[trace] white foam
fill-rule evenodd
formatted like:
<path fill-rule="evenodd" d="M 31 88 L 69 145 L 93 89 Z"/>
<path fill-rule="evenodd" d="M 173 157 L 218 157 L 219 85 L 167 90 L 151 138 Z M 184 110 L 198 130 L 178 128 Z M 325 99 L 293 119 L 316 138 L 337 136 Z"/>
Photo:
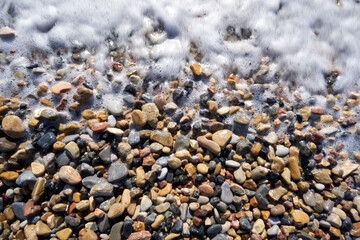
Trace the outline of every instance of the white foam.
<path fill-rule="evenodd" d="M 230 67 L 246 77 L 258 68 L 262 56 L 269 56 L 273 65 L 264 80 L 272 81 L 277 70 L 282 72 L 282 81 L 293 80 L 312 92 L 320 92 L 326 89 L 324 74 L 329 73 L 334 68 L 340 69 L 340 75 L 334 86 L 335 90 L 347 89 L 359 81 L 360 73 L 359 63 L 360 55 L 360 46 L 358 42 L 360 35 L 359 19 L 360 13 L 360 4 L 350 0 L 341 1 L 342 7 L 338 6 L 335 1 L 310 0 L 292 1 L 269 0 L 265 1 L 255 0 L 251 1 L 241 0 L 212 1 L 190 0 L 152 0 L 148 1 L 92 0 L 63 1 L 51 0 L 40 0 L 35 2 L 30 0 L 5 1 L 1 4 L 0 17 L 0 26 L 9 26 L 15 29 L 17 33 L 14 41 L 2 41 L 0 47 L 2 51 L 16 50 L 20 55 L 27 56 L 31 50 L 38 49 L 50 52 L 62 46 L 69 48 L 78 45 L 85 45 L 89 49 L 95 49 L 96 69 L 103 72 L 110 67 L 105 64 L 108 50 L 105 46 L 106 39 L 111 38 L 118 46 L 123 45 L 132 52 L 138 65 L 145 68 L 152 66 L 152 73 L 165 79 L 177 74 L 193 58 L 189 52 L 190 42 L 194 41 L 203 57 L 203 62 L 208 63 L 215 77 L 222 79 Z M 249 28 L 252 32 L 250 39 L 232 42 L 224 40 L 228 26 L 233 26 L 237 34 L 241 36 L 241 28 Z M 13 13 L 6 12 L 11 5 L 15 9 Z"/>

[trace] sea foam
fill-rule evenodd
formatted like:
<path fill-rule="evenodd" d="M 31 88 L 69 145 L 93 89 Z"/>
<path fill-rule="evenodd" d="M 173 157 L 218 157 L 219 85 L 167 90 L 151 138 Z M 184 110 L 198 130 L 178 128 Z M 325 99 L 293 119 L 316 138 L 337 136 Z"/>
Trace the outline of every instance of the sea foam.
<path fill-rule="evenodd" d="M 360 74 L 359 62 L 360 56 L 360 26 L 359 22 L 360 4 L 355 0 L 333 1 L 310 0 L 288 1 L 273 0 L 263 1 L 228 0 L 220 1 L 174 0 L 170 1 L 156 0 L 139 1 L 101 0 L 82 0 L 72 1 L 42 0 L 37 1 L 23 0 L 7 0 L 0 2 L 0 27 L 9 26 L 17 31 L 15 40 L 1 40 L 0 50 L 4 52 L 14 50 L 22 56 L 28 57 L 32 51 L 36 49 L 54 54 L 61 48 L 86 47 L 95 58 L 97 71 L 104 72 L 108 67 L 108 49 L 105 44 L 109 39 L 118 46 L 124 46 L 132 55 L 139 66 L 149 70 L 150 74 L 160 80 L 166 80 L 177 75 L 183 68 L 195 61 L 189 52 L 191 42 L 195 43 L 202 56 L 202 63 L 208 65 L 217 79 L 223 80 L 230 69 L 245 78 L 250 77 L 257 71 L 263 56 L 268 56 L 271 62 L 270 70 L 262 81 L 270 82 L 277 81 L 294 82 L 299 86 L 303 86 L 311 93 L 325 92 L 327 85 L 325 76 L 335 69 L 339 70 L 340 74 L 333 86 L 333 90 L 340 91 L 347 90 L 358 82 Z"/>

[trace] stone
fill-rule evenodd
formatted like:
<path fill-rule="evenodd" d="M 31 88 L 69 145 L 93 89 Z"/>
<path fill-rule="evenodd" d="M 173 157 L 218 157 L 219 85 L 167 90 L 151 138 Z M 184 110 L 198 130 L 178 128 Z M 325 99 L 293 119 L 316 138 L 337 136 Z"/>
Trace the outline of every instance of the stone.
<path fill-rule="evenodd" d="M 257 219 L 253 225 L 252 228 L 251 232 L 253 233 L 260 234 L 264 231 L 265 227 L 264 221 L 261 219 Z"/>
<path fill-rule="evenodd" d="M 171 148 L 173 144 L 173 137 L 172 139 L 171 133 L 163 131 L 156 130 L 152 132 L 150 138 L 153 141 L 155 141 L 163 145 Z"/>
<path fill-rule="evenodd" d="M 29 200 L 26 204 L 25 202 L 24 209 L 24 216 L 26 217 L 30 217 L 35 216 L 39 214 L 41 210 L 41 206 L 39 205 L 35 205 L 35 202 L 31 200 Z"/>
<path fill-rule="evenodd" d="M 237 183 L 242 184 L 245 182 L 246 178 L 245 172 L 243 170 L 241 166 L 240 168 L 239 168 L 235 171 L 234 172 L 234 176 Z"/>
<path fill-rule="evenodd" d="M 110 208 L 108 212 L 108 218 L 112 219 L 115 218 L 120 217 L 124 212 L 125 208 L 123 204 L 119 203 L 114 203 L 114 204 L 110 206 Z"/>
<path fill-rule="evenodd" d="M 190 69 L 191 69 L 195 77 L 196 75 L 197 77 L 201 75 L 201 65 L 196 63 L 190 65 Z"/>
<path fill-rule="evenodd" d="M 180 159 L 176 157 L 171 157 L 169 158 L 167 163 L 170 168 L 172 169 L 176 169 L 180 168 L 182 164 Z"/>
<path fill-rule="evenodd" d="M 32 196 L 32 200 L 36 202 L 40 200 L 45 191 L 45 186 L 46 180 L 44 178 L 40 177 L 38 177 L 33 189 L 31 196 Z"/>
<path fill-rule="evenodd" d="M 145 126 L 146 122 L 145 116 L 144 115 L 142 111 L 137 109 L 135 109 L 134 111 L 133 109 L 131 116 L 134 124 L 138 126 L 142 126 L 141 127 Z"/>
<path fill-rule="evenodd" d="M 151 233 L 148 231 L 142 231 L 138 232 L 135 232 L 130 234 L 129 238 L 126 240 L 151 240 Z"/>
<path fill-rule="evenodd" d="M 164 215 L 159 214 L 161 215 L 157 215 L 154 221 L 151 225 L 151 228 L 156 229 L 157 229 L 161 226 L 160 225 L 164 220 L 165 219 Z"/>
<path fill-rule="evenodd" d="M 231 204 L 233 200 L 233 194 L 230 188 L 230 184 L 226 182 L 224 182 L 221 186 L 221 196 L 220 196 L 222 201 L 227 204 Z"/>
<path fill-rule="evenodd" d="M 226 130 L 220 130 L 214 133 L 212 137 L 212 140 L 216 143 L 223 149 L 225 148 L 226 144 L 230 141 L 232 134 L 233 133 L 229 130 L 225 129 Z"/>
<path fill-rule="evenodd" d="M 81 176 L 77 170 L 70 166 L 62 166 L 59 171 L 59 175 L 60 179 L 69 184 L 74 185 L 80 183 L 82 179 Z"/>
<path fill-rule="evenodd" d="M 202 184 L 204 185 L 200 185 L 199 188 L 200 194 L 205 196 L 208 197 L 212 197 L 214 194 L 214 190 L 210 185 Z"/>
<path fill-rule="evenodd" d="M 56 235 L 59 239 L 60 240 L 66 240 L 70 237 L 72 233 L 72 229 L 70 228 L 66 228 L 61 230 L 57 232 L 56 231 Z"/>
<path fill-rule="evenodd" d="M 207 236 L 211 237 L 215 237 L 216 235 L 222 231 L 222 226 L 219 224 L 214 224 L 212 225 L 208 228 L 206 234 L 207 232 Z"/>
<path fill-rule="evenodd" d="M 27 185 L 33 186 L 35 184 L 36 180 L 36 178 L 32 171 L 28 171 L 30 170 L 26 171 L 25 171 L 22 173 L 17 177 L 15 182 L 18 186 L 22 187 L 29 186 Z"/>
<path fill-rule="evenodd" d="M 4 137 L 0 138 L 0 152 L 10 152 L 16 150 L 16 143 L 8 140 Z"/>
<path fill-rule="evenodd" d="M 113 185 L 107 182 L 103 182 L 96 184 L 92 187 L 90 191 L 90 195 L 94 197 L 108 197 L 113 195 Z"/>
<path fill-rule="evenodd" d="M 150 198 L 146 195 L 145 194 L 142 198 L 140 205 L 140 210 L 141 212 L 145 212 L 152 206 L 152 202 Z"/>
<path fill-rule="evenodd" d="M 14 181 L 18 178 L 19 174 L 17 172 L 13 171 L 5 171 L 7 172 L 3 172 L 0 174 L 0 178 L 7 181 Z"/>
<path fill-rule="evenodd" d="M 49 228 L 47 224 L 43 223 L 42 221 L 38 221 L 36 224 L 35 229 L 37 236 L 42 237 L 49 237 L 51 233 L 51 229 Z"/>
<path fill-rule="evenodd" d="M 202 174 L 207 174 L 208 172 L 208 167 L 207 165 L 203 163 L 199 163 L 197 166 L 197 171 Z"/>
<path fill-rule="evenodd" d="M 50 88 L 50 90 L 53 94 L 61 96 L 63 94 L 71 90 L 72 89 L 72 85 L 70 83 L 63 81 L 58 82 L 57 84 Z"/>
<path fill-rule="evenodd" d="M 334 214 L 330 214 L 327 218 L 326 221 L 331 224 L 331 226 L 335 227 L 336 228 L 340 228 L 342 224 L 342 220 L 341 219 L 338 215 Z"/>
<path fill-rule="evenodd" d="M 270 209 L 271 215 L 276 216 L 278 216 L 284 214 L 286 210 L 284 206 L 280 204 L 279 204 L 275 206 Z"/>
<path fill-rule="evenodd" d="M 170 203 L 168 202 L 164 202 L 166 203 L 162 203 L 156 206 L 155 208 L 156 212 L 160 213 L 164 213 L 166 211 L 170 208 Z"/>
<path fill-rule="evenodd" d="M 287 154 L 288 156 L 289 150 L 290 149 L 282 145 L 277 145 L 276 148 L 276 155 L 282 157 L 286 156 Z"/>
<path fill-rule="evenodd" d="M 110 233 L 109 239 L 112 240 L 117 240 L 121 239 L 121 235 L 123 228 L 124 222 L 117 222 L 119 223 L 115 223 L 112 227 Z"/>
<path fill-rule="evenodd" d="M 308 223 L 310 220 L 309 216 L 303 211 L 299 210 L 295 210 L 297 209 L 291 211 L 291 216 L 293 220 L 296 223 L 294 224 L 298 224 L 300 225 Z"/>
<path fill-rule="evenodd" d="M 158 195 L 162 197 L 166 196 L 167 195 L 171 192 L 172 188 L 172 184 L 171 183 L 167 183 L 167 185 L 163 188 L 160 190 L 159 189 Z"/>
<path fill-rule="evenodd" d="M 67 153 L 71 158 L 72 159 L 78 159 L 76 158 L 80 157 L 80 150 L 78 146 L 75 142 L 72 141 L 67 144 L 66 143 L 65 150 Z"/>
<path fill-rule="evenodd" d="M 190 138 L 186 136 L 179 134 L 178 133 L 174 146 L 175 152 L 183 150 L 188 150 L 189 148 L 190 142 Z"/>
<path fill-rule="evenodd" d="M 146 120 L 149 124 L 150 126 L 155 127 L 158 121 L 158 117 L 160 116 L 159 111 L 155 103 L 147 103 L 143 105 L 142 108 L 141 107 L 143 113 L 145 114 Z"/>
<path fill-rule="evenodd" d="M 53 146 L 53 145 L 56 141 L 56 137 L 54 133 L 52 132 L 47 132 L 36 142 L 36 146 L 37 145 L 44 150 L 47 150 Z"/>
<path fill-rule="evenodd" d="M 296 181 L 300 180 L 301 176 L 301 172 L 299 164 L 299 159 L 296 157 L 289 157 L 288 160 L 288 168 L 290 169 L 291 173 L 291 178 Z"/>
<path fill-rule="evenodd" d="M 12 28 L 5 26 L 7 27 L 4 27 L 0 28 L 0 37 L 3 38 L 11 38 L 15 37 L 16 33 L 15 30 L 11 29 Z"/>
<path fill-rule="evenodd" d="M 14 115 L 9 115 L 5 117 L 4 117 L 2 121 L 2 129 L 6 135 L 12 138 L 20 138 L 24 136 L 25 134 L 25 129 L 24 125 L 22 121 L 18 116 Z"/>
<path fill-rule="evenodd" d="M 311 171 L 314 176 L 315 181 L 324 184 L 329 184 L 333 183 L 332 179 L 331 179 L 329 171 L 326 169 L 315 169 Z"/>
<path fill-rule="evenodd" d="M 221 149 L 219 145 L 215 142 L 211 140 L 208 140 L 205 136 L 201 136 L 197 138 L 197 140 L 200 146 L 203 147 L 211 152 L 215 154 L 219 154 L 221 151 Z"/>
<path fill-rule="evenodd" d="M 234 122 L 240 125 L 246 126 L 247 125 L 250 123 L 250 119 L 246 116 L 241 115 L 237 116 L 234 118 Z"/>
<path fill-rule="evenodd" d="M 118 162 L 115 162 L 111 164 L 108 171 L 108 181 L 110 182 L 114 182 L 119 181 L 125 178 L 128 174 L 128 169 L 126 165 L 122 163 Z"/>
<path fill-rule="evenodd" d="M 25 203 L 23 202 L 15 202 L 11 204 L 11 208 L 16 217 L 17 218 L 21 220 L 25 220 L 26 219 L 24 215 L 24 209 Z"/>
<path fill-rule="evenodd" d="M 266 231 L 268 236 L 277 236 L 280 230 L 278 225 L 275 225 L 273 226 Z"/>
<path fill-rule="evenodd" d="M 106 107 L 109 113 L 114 116 L 120 116 L 122 114 L 123 110 L 123 106 L 120 102 L 116 101 L 110 101 L 107 105 L 107 107 Z"/>
<path fill-rule="evenodd" d="M 38 240 L 38 238 L 36 234 L 36 226 L 33 224 L 27 224 L 26 226 L 25 224 L 24 232 L 26 239 L 37 240 Z"/>
<path fill-rule="evenodd" d="M 41 176 L 43 176 L 45 172 L 45 166 L 43 164 L 35 162 L 32 162 L 31 165 L 31 170 L 33 174 L 34 175 L 38 177 Z"/>
<path fill-rule="evenodd" d="M 91 130 L 94 132 L 101 132 L 107 129 L 109 125 L 108 122 L 99 122 L 101 123 L 96 123 L 91 126 Z"/>

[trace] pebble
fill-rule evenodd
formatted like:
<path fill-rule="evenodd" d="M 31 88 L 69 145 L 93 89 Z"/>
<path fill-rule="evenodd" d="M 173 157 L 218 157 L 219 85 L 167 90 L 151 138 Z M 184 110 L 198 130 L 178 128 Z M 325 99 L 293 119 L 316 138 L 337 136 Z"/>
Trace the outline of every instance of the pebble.
<path fill-rule="evenodd" d="M 128 170 L 125 164 L 117 162 L 115 162 L 110 165 L 108 173 L 108 181 L 110 182 L 114 182 L 119 181 L 125 178 L 128 174 Z"/>
<path fill-rule="evenodd" d="M 58 82 L 57 84 L 50 88 L 50 90 L 53 94 L 57 95 L 61 95 L 71 90 L 72 89 L 72 85 L 70 83 L 63 81 Z"/>
<path fill-rule="evenodd" d="M 214 133 L 212 137 L 212 140 L 216 143 L 223 149 L 230 140 L 233 133 L 229 130 L 225 130 L 227 129 L 223 130 L 220 130 Z"/>
<path fill-rule="evenodd" d="M 4 27 L 0 28 L 0 37 L 3 38 L 11 38 L 15 37 L 16 33 L 15 30 L 11 29 L 12 28 L 5 26 L 7 27 Z"/>
<path fill-rule="evenodd" d="M 107 182 L 101 182 L 96 184 L 91 188 L 90 193 L 93 197 L 108 197 L 113 195 L 113 185 Z"/>
<path fill-rule="evenodd" d="M 142 198 L 140 205 L 140 211 L 145 212 L 152 206 L 152 202 L 150 198 L 146 195 L 145 194 Z"/>
<path fill-rule="evenodd" d="M 288 156 L 289 150 L 290 149 L 282 145 L 277 145 L 276 148 L 276 155 L 282 157 L 286 156 L 287 154 Z"/>
<path fill-rule="evenodd" d="M 70 166 L 62 166 L 59 171 L 59 175 L 60 179 L 69 184 L 73 184 L 74 185 L 80 183 L 82 179 L 78 171 L 73 168 Z"/>
<path fill-rule="evenodd" d="M 221 186 L 221 199 L 224 203 L 229 204 L 231 204 L 233 200 L 233 194 L 230 188 L 230 185 L 226 182 L 224 182 Z"/>
<path fill-rule="evenodd" d="M 26 171 L 25 171 L 19 175 L 16 179 L 15 183 L 19 186 L 24 187 L 28 185 L 34 185 L 36 181 L 36 178 L 32 171 L 28 171 L 30 170 Z"/>
<path fill-rule="evenodd" d="M 156 130 L 152 132 L 150 138 L 153 141 L 155 141 L 163 145 L 168 147 L 172 147 L 173 143 L 173 140 L 171 134 L 168 132 L 161 131 L 157 130 Z"/>
<path fill-rule="evenodd" d="M 221 149 L 219 145 L 215 142 L 211 140 L 209 140 L 205 137 L 203 136 L 201 136 L 197 138 L 199 145 L 205 148 L 211 152 L 215 154 L 219 154 L 221 151 Z"/>
<path fill-rule="evenodd" d="M 310 220 L 309 216 L 303 211 L 299 210 L 292 210 L 291 212 L 291 216 L 293 220 L 296 224 L 305 224 L 309 222 Z"/>
<path fill-rule="evenodd" d="M 5 117 L 4 117 L 2 121 L 2 129 L 6 135 L 12 138 L 20 138 L 24 136 L 25 134 L 25 129 L 24 125 L 22 121 L 18 116 L 14 115 L 9 115 Z"/>
<path fill-rule="evenodd" d="M 76 158 L 80 157 L 80 150 L 78 146 L 75 142 L 72 141 L 67 144 L 66 143 L 65 149 L 66 153 L 70 156 L 71 159 L 78 159 Z"/>

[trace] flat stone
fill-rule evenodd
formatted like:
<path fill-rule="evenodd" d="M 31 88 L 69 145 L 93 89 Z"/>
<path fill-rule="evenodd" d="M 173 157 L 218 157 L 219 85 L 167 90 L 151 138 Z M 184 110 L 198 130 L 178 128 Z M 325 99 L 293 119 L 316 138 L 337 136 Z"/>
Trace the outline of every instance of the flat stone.
<path fill-rule="evenodd" d="M 57 95 L 61 95 L 71 90 L 72 89 L 72 85 L 70 83 L 63 81 L 58 82 L 57 84 L 50 88 L 50 90 L 53 94 Z"/>
<path fill-rule="evenodd" d="M 37 145 L 44 150 L 47 150 L 53 146 L 53 145 L 56 141 L 56 137 L 54 133 L 52 132 L 47 132 L 36 142 L 36 146 Z"/>
<path fill-rule="evenodd" d="M 219 224 L 214 224 L 212 225 L 208 228 L 206 234 L 207 232 L 207 236 L 211 237 L 215 237 L 216 235 L 222 231 L 222 226 Z"/>
<path fill-rule="evenodd" d="M 257 219 L 253 225 L 252 228 L 252 230 L 251 230 L 253 233 L 260 234 L 264 231 L 265 227 L 264 221 L 261 219 Z"/>
<path fill-rule="evenodd" d="M 0 152 L 10 152 L 16 150 L 16 143 L 14 142 L 12 142 L 8 140 L 4 137 L 0 138 Z"/>
<path fill-rule="evenodd" d="M 287 154 L 288 156 L 289 150 L 290 149 L 282 145 L 277 145 L 276 148 L 276 155 L 282 157 L 286 156 Z"/>
<path fill-rule="evenodd" d="M 123 106 L 120 102 L 116 101 L 110 101 L 107 105 L 107 107 L 106 107 L 109 113 L 114 116 L 120 116 L 122 114 L 123 110 Z"/>
<path fill-rule="evenodd" d="M 36 180 L 36 178 L 32 171 L 28 170 L 29 171 L 25 171 L 18 176 L 15 182 L 18 186 L 23 187 L 30 185 L 30 186 L 35 184 Z"/>
<path fill-rule="evenodd" d="M 25 129 L 24 125 L 22 121 L 18 116 L 14 115 L 9 115 L 5 117 L 4 117 L 2 121 L 2 129 L 6 135 L 12 138 L 20 138 L 24 136 L 25 134 Z"/>
<path fill-rule="evenodd" d="M 233 194 L 230 188 L 230 187 L 229 183 L 225 182 L 221 185 L 221 196 L 220 196 L 222 201 L 227 204 L 231 204 L 233 200 Z"/>
<path fill-rule="evenodd" d="M 136 109 L 134 110 L 133 110 L 131 115 L 132 117 L 133 123 L 138 126 L 142 126 L 141 127 L 145 126 L 146 122 L 145 115 L 141 110 Z"/>
<path fill-rule="evenodd" d="M 139 231 L 141 232 L 137 232 L 131 233 L 128 239 L 129 240 L 150 240 L 151 238 L 151 233 L 148 231 Z"/>
<path fill-rule="evenodd" d="M 285 208 L 283 205 L 279 204 L 271 208 L 270 213 L 271 211 L 271 215 L 276 216 L 278 216 L 284 214 L 286 209 Z"/>
<path fill-rule="evenodd" d="M 173 139 L 171 133 L 163 131 L 156 130 L 152 132 L 150 138 L 153 141 L 155 141 L 163 145 L 168 147 L 172 147 L 173 143 Z"/>
<path fill-rule="evenodd" d="M 292 210 L 291 212 L 291 216 L 293 220 L 296 224 L 302 224 L 300 225 L 308 223 L 310 220 L 309 216 L 303 211 L 299 210 Z"/>
<path fill-rule="evenodd" d="M 212 140 L 216 143 L 223 149 L 225 148 L 226 144 L 230 141 L 232 134 L 233 133 L 229 130 L 225 129 L 226 130 L 220 130 L 214 133 L 212 137 Z"/>
<path fill-rule="evenodd" d="M 15 202 L 11 204 L 11 208 L 13 211 L 16 217 L 17 218 L 21 220 L 25 220 L 27 218 L 24 215 L 24 209 L 25 203 L 23 202 Z"/>
<path fill-rule="evenodd" d="M 234 176 L 237 183 L 242 184 L 245 182 L 246 178 L 246 177 L 245 173 L 241 167 L 239 168 L 235 171 L 234 172 Z"/>
<path fill-rule="evenodd" d="M 179 134 L 178 133 L 174 146 L 175 152 L 183 150 L 188 150 L 189 148 L 190 142 L 190 138 L 186 136 Z"/>
<path fill-rule="evenodd" d="M 291 173 L 291 178 L 296 181 L 300 180 L 301 176 L 301 172 L 299 164 L 299 160 L 298 157 L 289 157 L 288 160 L 288 168 L 290 169 Z"/>
<path fill-rule="evenodd" d="M 326 169 L 315 169 L 311 171 L 314 176 L 315 181 L 324 184 L 329 184 L 333 183 L 332 179 L 331 179 L 329 171 Z"/>
<path fill-rule="evenodd" d="M 59 171 L 59 175 L 60 179 L 69 184 L 75 185 L 76 184 L 80 183 L 82 179 L 81 176 L 77 170 L 70 166 L 62 166 Z"/>
<path fill-rule="evenodd" d="M 9 27 L 4 27 L 0 28 L 0 37 L 3 38 L 10 38 L 15 37 L 16 34 L 15 30 L 14 30 Z"/>
<path fill-rule="evenodd" d="M 125 178 L 128 174 L 128 169 L 125 164 L 117 162 L 115 162 L 111 164 L 108 171 L 108 181 L 111 182 L 119 181 Z"/>
<path fill-rule="evenodd" d="M 66 143 L 65 150 L 67 153 L 71 158 L 72 159 L 76 159 L 80 157 L 80 150 L 78 146 L 75 142 L 72 141 L 67 144 Z"/>
<path fill-rule="evenodd" d="M 57 232 L 56 231 L 56 235 L 59 239 L 60 240 L 66 240 L 70 237 L 72 233 L 72 229 L 70 228 L 66 228 L 61 230 Z"/>
<path fill-rule="evenodd" d="M 45 166 L 43 164 L 35 162 L 32 162 L 31 165 L 31 169 L 32 173 L 36 176 L 42 176 L 45 172 Z"/>
<path fill-rule="evenodd" d="M 208 140 L 205 136 L 201 136 L 197 138 L 197 140 L 200 146 L 203 147 L 211 152 L 215 154 L 219 154 L 221 151 L 221 149 L 219 145 L 215 142 L 211 140 Z"/>
<path fill-rule="evenodd" d="M 42 221 L 38 221 L 36 224 L 35 228 L 36 234 L 37 236 L 42 237 L 49 237 L 51 233 L 51 229 L 49 228 L 47 224 L 43 223 Z"/>
<path fill-rule="evenodd" d="M 142 198 L 140 205 L 140 210 L 141 212 L 145 212 L 152 206 L 152 202 L 150 198 L 146 195 L 145 194 Z"/>
<path fill-rule="evenodd" d="M 36 202 L 40 200 L 45 191 L 45 186 L 46 180 L 44 178 L 41 177 L 37 178 L 37 179 L 33 189 L 31 196 L 32 196 L 32 200 Z"/>
<path fill-rule="evenodd" d="M 240 125 L 246 126 L 247 125 L 250 123 L 250 119 L 246 116 L 239 115 L 241 116 L 237 116 L 234 118 L 234 122 Z"/>
<path fill-rule="evenodd" d="M 35 205 L 35 202 L 31 200 L 29 200 L 24 206 L 24 216 L 27 217 L 35 216 L 39 214 L 41 210 L 41 206 L 39 205 Z"/>
<path fill-rule="evenodd" d="M 214 190 L 210 185 L 202 184 L 204 185 L 200 185 L 199 188 L 200 194 L 205 196 L 208 197 L 212 197 L 214 194 Z"/>
<path fill-rule="evenodd" d="M 203 163 L 199 163 L 197 166 L 197 171 L 202 174 L 207 174 L 208 172 L 208 167 L 207 165 Z"/>
<path fill-rule="evenodd" d="M 0 178 L 7 181 L 14 181 L 18 178 L 19 174 L 17 172 L 13 171 L 5 171 L 7 172 L 3 172 L 0 174 Z"/>
<path fill-rule="evenodd" d="M 108 197 L 113 195 L 113 185 L 107 182 L 102 182 L 93 186 L 90 191 L 90 195 L 94 197 Z"/>
<path fill-rule="evenodd" d="M 112 240 L 117 240 L 121 239 L 122 227 L 123 229 L 124 222 L 117 222 L 119 223 L 115 223 L 112 227 L 110 233 L 109 239 Z"/>
<path fill-rule="evenodd" d="M 119 203 L 114 203 L 114 204 L 110 206 L 110 208 L 108 212 L 108 217 L 111 219 L 119 217 L 124 213 L 125 208 L 123 204 Z"/>
<path fill-rule="evenodd" d="M 146 120 L 151 127 L 156 127 L 156 125 L 158 121 L 158 117 L 160 116 L 159 111 L 155 103 L 147 103 L 142 106 L 142 112 L 145 114 Z"/>

